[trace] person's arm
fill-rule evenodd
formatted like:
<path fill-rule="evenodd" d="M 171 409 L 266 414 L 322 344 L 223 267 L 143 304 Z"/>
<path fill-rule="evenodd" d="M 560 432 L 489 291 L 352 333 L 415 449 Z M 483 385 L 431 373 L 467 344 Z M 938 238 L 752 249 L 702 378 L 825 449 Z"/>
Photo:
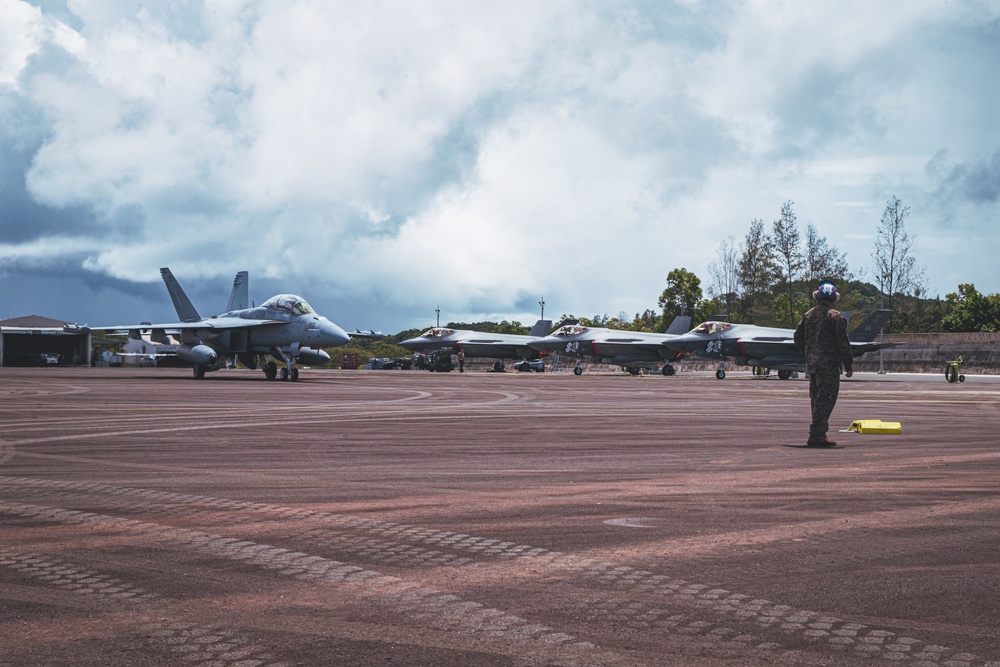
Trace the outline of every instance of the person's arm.
<path fill-rule="evenodd" d="M 839 314 L 837 325 L 838 334 L 837 338 L 839 355 L 845 372 L 845 376 L 849 378 L 853 376 L 853 353 L 847 331 L 847 323 L 845 318 Z"/>
<path fill-rule="evenodd" d="M 796 328 L 793 337 L 793 341 L 795 346 L 801 353 L 805 354 L 804 333 L 805 318 L 802 318 Z"/>

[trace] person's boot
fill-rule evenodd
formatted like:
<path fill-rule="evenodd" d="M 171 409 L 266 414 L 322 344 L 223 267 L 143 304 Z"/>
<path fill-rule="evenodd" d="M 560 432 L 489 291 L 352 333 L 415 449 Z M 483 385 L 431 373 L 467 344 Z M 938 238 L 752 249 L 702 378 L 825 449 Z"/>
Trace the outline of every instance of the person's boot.
<path fill-rule="evenodd" d="M 831 440 L 825 436 L 810 436 L 807 442 L 807 446 L 814 447 L 832 447 L 837 445 L 836 441 Z"/>

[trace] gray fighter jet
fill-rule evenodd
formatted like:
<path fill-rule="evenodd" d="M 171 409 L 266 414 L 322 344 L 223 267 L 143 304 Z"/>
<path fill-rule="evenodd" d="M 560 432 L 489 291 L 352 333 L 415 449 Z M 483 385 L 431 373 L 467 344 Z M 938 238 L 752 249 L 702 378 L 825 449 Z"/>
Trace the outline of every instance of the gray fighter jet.
<path fill-rule="evenodd" d="M 659 369 L 665 376 L 675 375 L 675 369 L 669 362 L 680 359 L 683 353 L 671 347 L 671 341 L 678 335 L 685 332 L 691 324 L 691 317 L 678 315 L 664 333 L 641 332 L 582 326 L 578 324 L 568 324 L 561 327 L 548 336 L 535 341 L 530 344 L 534 349 L 576 359 L 574 374 L 581 375 L 583 371 L 581 362 L 584 357 L 595 357 L 600 363 L 617 365 L 635 376 L 643 368 Z"/>
<path fill-rule="evenodd" d="M 551 327 L 551 320 L 539 319 L 526 335 L 491 333 L 442 327 L 431 328 L 417 337 L 402 341 L 400 345 L 412 351 L 431 355 L 443 354 L 448 356 L 448 363 L 443 365 L 431 364 L 430 370 L 450 370 L 450 355 L 461 350 L 468 357 L 495 359 L 494 370 L 500 372 L 505 370 L 504 359 L 528 360 L 537 359 L 541 356 L 539 352 L 531 347 L 530 343 L 546 335 Z"/>
<path fill-rule="evenodd" d="M 793 339 L 794 331 L 790 329 L 771 328 L 745 324 L 733 324 L 716 321 L 708 321 L 699 325 L 687 333 L 672 340 L 670 345 L 678 350 L 720 360 L 716 376 L 720 380 L 725 378 L 724 361 L 733 360 L 744 365 L 778 370 L 778 378 L 789 379 L 794 371 L 804 372 L 806 368 L 805 356 L 795 348 Z M 875 343 L 875 338 L 891 315 L 891 310 L 877 310 L 850 334 L 852 353 L 856 357 L 868 352 L 893 346 L 897 343 Z"/>
<path fill-rule="evenodd" d="M 181 361 L 192 364 L 195 378 L 202 379 L 205 373 L 225 367 L 237 358 L 249 369 L 262 368 L 267 379 L 272 380 L 279 376 L 277 363 L 266 360 L 269 355 L 283 362 L 280 374 L 282 380 L 298 380 L 297 363 L 321 364 L 330 360 L 330 355 L 321 348 L 343 345 L 349 341 L 351 335 L 368 337 L 377 336 L 374 332 L 349 334 L 326 318 L 315 313 L 306 301 L 299 296 L 288 294 L 274 296 L 258 307 L 248 308 L 247 272 L 237 274 L 229 302 L 229 310 L 223 314 L 206 318 L 201 317 L 168 268 L 161 268 L 161 274 L 178 315 L 180 322 L 157 324 L 147 323 L 92 328 L 99 331 L 152 331 L 151 340 L 158 343 L 169 343 L 168 333 L 179 339 L 176 355 Z"/>

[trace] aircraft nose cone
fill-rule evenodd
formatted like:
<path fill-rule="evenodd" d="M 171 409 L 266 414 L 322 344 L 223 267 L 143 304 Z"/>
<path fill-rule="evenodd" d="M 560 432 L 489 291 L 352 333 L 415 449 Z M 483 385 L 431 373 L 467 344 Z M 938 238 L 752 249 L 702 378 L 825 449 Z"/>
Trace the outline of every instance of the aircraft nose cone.
<path fill-rule="evenodd" d="M 562 348 L 564 344 L 563 339 L 559 339 L 552 337 L 544 337 L 528 343 L 529 347 L 541 351 L 556 351 Z"/>
<path fill-rule="evenodd" d="M 398 344 L 403 347 L 409 350 L 414 351 L 418 351 L 422 346 L 422 342 L 420 338 L 412 338 L 399 342 Z"/>
<path fill-rule="evenodd" d="M 323 318 L 321 321 L 321 335 L 323 340 L 322 347 L 332 347 L 346 344 L 350 339 L 349 335 L 340 327 L 332 322 Z"/>

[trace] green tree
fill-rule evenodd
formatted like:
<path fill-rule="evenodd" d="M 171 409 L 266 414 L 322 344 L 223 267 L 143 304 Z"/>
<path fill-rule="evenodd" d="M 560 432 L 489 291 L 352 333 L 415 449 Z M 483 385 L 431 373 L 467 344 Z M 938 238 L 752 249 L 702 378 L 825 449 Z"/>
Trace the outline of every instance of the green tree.
<path fill-rule="evenodd" d="M 744 321 L 766 324 L 770 323 L 770 313 L 766 312 L 765 301 L 770 298 L 772 288 L 776 280 L 777 268 L 772 240 L 765 231 L 763 221 L 754 219 L 748 232 L 740 246 L 738 277 L 741 291 L 740 308 Z"/>
<path fill-rule="evenodd" d="M 658 332 L 662 320 L 660 314 L 650 308 L 641 313 L 637 313 L 632 322 L 630 329 L 635 331 Z"/>
<path fill-rule="evenodd" d="M 781 313 L 775 313 L 779 325 L 789 327 L 794 325 L 798 318 L 801 305 L 808 302 L 801 298 L 796 298 L 796 283 L 800 278 L 804 264 L 800 236 L 797 225 L 797 219 L 791 200 L 782 203 L 780 217 L 773 223 L 771 236 L 776 258 L 776 275 L 778 286 L 781 290 L 780 299 L 784 306 Z"/>
<path fill-rule="evenodd" d="M 689 315 L 693 317 L 702 299 L 703 294 L 700 280 L 695 274 L 688 271 L 684 268 L 669 271 L 667 278 L 667 287 L 661 294 L 658 300 L 658 304 L 662 310 L 664 323 L 669 323 L 676 315 Z"/>
<path fill-rule="evenodd" d="M 917 263 L 912 251 L 917 239 L 907 232 L 905 222 L 910 210 L 894 195 L 888 200 L 879 225 L 872 254 L 875 272 L 874 276 L 878 287 L 885 298 L 884 307 L 895 310 L 910 296 L 916 295 L 923 290 L 924 278 L 923 270 Z"/>
<path fill-rule="evenodd" d="M 978 292 L 972 283 L 958 285 L 959 292 L 948 294 L 946 298 L 951 308 L 949 314 L 943 318 L 943 326 L 946 331 L 959 332 L 993 332 L 1000 331 L 1000 295 L 996 294 L 985 296 Z"/>
<path fill-rule="evenodd" d="M 846 260 L 846 254 L 840 253 L 836 247 L 829 245 L 826 237 L 820 235 L 812 224 L 807 224 L 804 253 L 804 280 L 809 287 L 823 280 L 831 280 L 838 284 L 852 279 Z"/>

